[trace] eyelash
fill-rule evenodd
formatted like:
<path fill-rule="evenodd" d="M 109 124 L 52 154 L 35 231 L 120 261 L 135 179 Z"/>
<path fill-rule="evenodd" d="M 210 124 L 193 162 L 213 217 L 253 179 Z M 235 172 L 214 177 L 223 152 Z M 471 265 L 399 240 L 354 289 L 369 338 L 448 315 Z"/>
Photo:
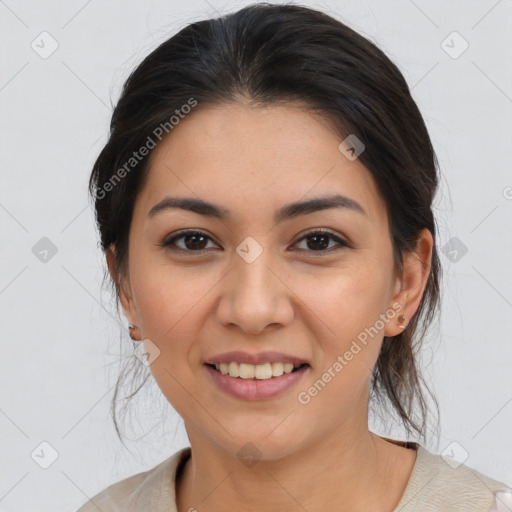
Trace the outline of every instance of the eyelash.
<path fill-rule="evenodd" d="M 176 241 L 185 237 L 197 235 L 205 237 L 210 240 L 212 239 L 204 232 L 196 230 L 186 230 L 178 233 L 172 237 L 159 244 L 158 245 L 174 251 L 185 253 L 192 253 L 201 254 L 209 250 L 208 249 L 190 250 L 179 248 L 174 245 Z M 345 247 L 349 248 L 350 247 L 348 243 L 341 239 L 329 230 L 320 228 L 307 233 L 294 244 L 294 245 L 306 239 L 315 235 L 328 235 L 328 237 L 337 242 L 339 246 L 336 251 Z M 311 253 L 314 255 L 330 254 L 333 252 L 331 247 L 330 249 L 314 251 L 313 250 L 299 249 L 299 251 L 303 251 Z"/>

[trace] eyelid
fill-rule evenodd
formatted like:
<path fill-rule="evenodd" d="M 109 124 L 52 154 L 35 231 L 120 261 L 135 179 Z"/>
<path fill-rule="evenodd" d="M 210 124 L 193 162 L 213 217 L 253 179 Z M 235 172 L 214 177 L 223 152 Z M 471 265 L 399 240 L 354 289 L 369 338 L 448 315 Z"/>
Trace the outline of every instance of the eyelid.
<path fill-rule="evenodd" d="M 201 254 L 208 249 L 203 249 L 195 251 L 181 249 L 180 247 L 175 246 L 175 241 L 186 236 L 201 235 L 218 245 L 211 235 L 201 230 L 189 228 L 190 229 L 186 229 L 180 230 L 165 238 L 163 242 L 156 244 L 165 248 L 170 248 L 179 252 L 181 252 Z"/>
<path fill-rule="evenodd" d="M 170 236 L 165 238 L 164 241 L 156 245 L 166 248 L 170 248 L 175 251 L 201 255 L 209 249 L 202 249 L 194 251 L 182 249 L 174 245 L 175 241 L 186 236 L 201 235 L 218 245 L 216 241 L 207 233 L 201 230 L 189 228 L 190 229 L 184 229 L 174 233 Z M 351 246 L 347 241 L 342 238 L 335 232 L 326 228 L 310 228 L 309 230 L 301 234 L 292 245 L 295 245 L 309 236 L 317 234 L 327 235 L 339 245 L 335 250 L 338 250 L 344 247 L 350 248 Z M 333 252 L 333 248 L 328 249 L 330 250 L 310 251 L 302 249 L 298 249 L 298 251 L 310 253 L 314 255 L 330 254 Z"/>
<path fill-rule="evenodd" d="M 325 228 L 312 228 L 305 232 L 301 234 L 299 238 L 295 241 L 293 245 L 297 245 L 296 244 L 309 236 L 316 234 L 328 235 L 331 238 L 338 243 L 338 250 L 344 247 L 351 248 L 351 244 L 335 232 L 329 229 Z M 318 251 L 304 251 L 306 252 L 319 255 L 324 254 L 330 254 L 334 251 L 332 247 L 330 250 Z"/>

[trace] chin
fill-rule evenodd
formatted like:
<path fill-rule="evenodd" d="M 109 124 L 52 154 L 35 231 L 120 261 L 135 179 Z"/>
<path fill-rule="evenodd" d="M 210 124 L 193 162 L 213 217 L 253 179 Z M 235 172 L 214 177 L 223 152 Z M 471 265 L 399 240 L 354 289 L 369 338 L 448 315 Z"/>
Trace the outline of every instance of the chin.
<path fill-rule="evenodd" d="M 295 454 L 300 447 L 305 441 L 303 438 L 304 433 L 294 432 L 284 429 L 279 433 L 276 428 L 273 432 L 271 428 L 245 430 L 240 432 L 231 432 L 233 437 L 227 436 L 217 442 L 223 451 L 238 459 L 249 467 L 251 467 L 259 461 L 273 461 L 282 459 Z M 279 425 L 278 421 L 275 425 Z"/>

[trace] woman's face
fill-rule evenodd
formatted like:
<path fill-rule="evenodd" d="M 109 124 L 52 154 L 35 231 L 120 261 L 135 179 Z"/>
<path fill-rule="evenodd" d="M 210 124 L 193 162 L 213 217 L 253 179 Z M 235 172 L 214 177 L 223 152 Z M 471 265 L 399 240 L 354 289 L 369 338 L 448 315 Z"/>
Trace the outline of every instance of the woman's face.
<path fill-rule="evenodd" d="M 192 444 L 208 441 L 227 453 L 236 454 L 250 441 L 266 459 L 275 459 L 315 444 L 334 432 L 348 436 L 367 429 L 368 384 L 384 337 L 401 333 L 396 317 L 403 299 L 400 282 L 393 274 L 392 249 L 385 206 L 367 169 L 356 159 L 350 159 L 338 148 L 342 141 L 324 120 L 294 106 L 252 108 L 238 103 L 199 108 L 179 123 L 153 151 L 148 179 L 137 198 L 129 238 L 129 270 L 120 296 L 128 319 L 140 328 L 147 352 L 159 354 L 149 366 L 162 392 L 184 420 Z M 252 372 L 250 361 L 261 363 L 256 369 L 258 376 L 268 377 L 268 370 L 283 371 L 286 360 L 307 363 L 300 371 L 269 379 L 246 379 L 224 375 L 206 364 L 234 350 L 246 355 L 226 355 L 232 372 Z M 339 206 L 320 209 L 285 206 L 337 195 L 347 197 L 361 208 Z M 193 211 L 162 203 L 166 198 L 188 198 L 211 203 L 226 215 L 220 219 L 209 206 Z M 161 245 L 183 230 L 200 230 L 200 235 L 180 237 L 168 246 Z M 333 234 L 317 233 L 320 228 Z M 405 311 L 407 318 L 415 311 Z"/>

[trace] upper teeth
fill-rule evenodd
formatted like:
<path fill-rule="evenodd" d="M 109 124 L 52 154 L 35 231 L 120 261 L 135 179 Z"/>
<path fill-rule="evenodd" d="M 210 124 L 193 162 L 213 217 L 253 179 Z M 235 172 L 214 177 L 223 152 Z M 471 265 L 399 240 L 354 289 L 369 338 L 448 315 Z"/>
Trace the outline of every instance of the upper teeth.
<path fill-rule="evenodd" d="M 235 362 L 215 364 L 215 368 L 225 375 L 227 374 L 231 377 L 239 377 L 245 379 L 250 379 L 254 378 L 262 380 L 280 376 L 284 373 L 291 373 L 295 366 L 291 363 L 274 362 L 255 365 Z M 300 365 L 296 365 L 298 368 Z"/>

